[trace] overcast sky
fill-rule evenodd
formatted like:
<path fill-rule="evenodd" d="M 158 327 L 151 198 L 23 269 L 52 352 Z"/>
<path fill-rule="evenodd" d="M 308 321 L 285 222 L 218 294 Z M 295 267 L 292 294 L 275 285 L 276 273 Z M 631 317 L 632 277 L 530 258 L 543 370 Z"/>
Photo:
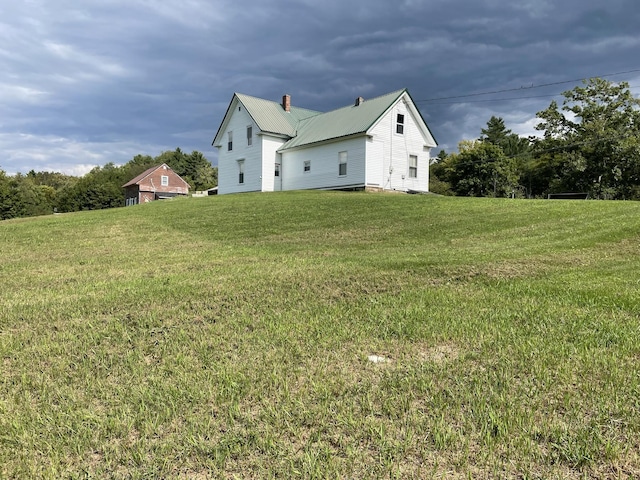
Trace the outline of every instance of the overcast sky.
<path fill-rule="evenodd" d="M 569 81 L 606 74 L 613 81 L 628 81 L 637 96 L 640 89 L 640 9 L 636 0 L 297 0 L 208 1 L 204 0 L 5 0 L 0 3 L 0 168 L 9 173 L 48 170 L 80 175 L 97 165 L 125 163 L 139 153 L 155 156 L 168 149 L 199 150 L 215 164 L 218 156 L 210 144 L 235 91 L 280 102 L 283 93 L 290 93 L 293 105 L 325 111 L 351 104 L 356 97 L 370 98 L 407 87 L 442 149 L 455 152 L 459 140 L 477 138 L 491 115 L 504 117 L 507 127 L 522 135 L 534 133 L 535 113 L 547 107 L 554 97 L 580 83 Z M 461 96 L 506 89 L 493 95 Z"/>

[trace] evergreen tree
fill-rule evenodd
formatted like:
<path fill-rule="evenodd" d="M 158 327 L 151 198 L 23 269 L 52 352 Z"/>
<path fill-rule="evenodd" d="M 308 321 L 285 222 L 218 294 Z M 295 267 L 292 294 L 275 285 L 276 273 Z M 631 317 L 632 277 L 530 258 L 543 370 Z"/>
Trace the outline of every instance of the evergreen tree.
<path fill-rule="evenodd" d="M 499 117 L 492 116 L 488 122 L 486 128 L 481 129 L 481 135 L 479 140 L 483 142 L 487 142 L 500 147 L 507 156 L 521 156 L 529 150 L 530 144 L 529 139 L 520 137 L 505 126 L 504 120 Z"/>

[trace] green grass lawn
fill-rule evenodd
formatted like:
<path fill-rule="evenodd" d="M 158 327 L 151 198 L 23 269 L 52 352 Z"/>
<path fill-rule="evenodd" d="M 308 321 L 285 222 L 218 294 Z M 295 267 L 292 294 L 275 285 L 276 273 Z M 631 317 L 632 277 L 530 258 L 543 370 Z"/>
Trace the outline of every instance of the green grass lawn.
<path fill-rule="evenodd" d="M 537 201 L 326 192 L 295 192 L 184 199 L 118 209 L 0 222 L 0 478 L 632 478 L 640 476 L 640 203 L 592 201 Z M 369 355 L 383 356 L 385 362 L 369 362 Z"/>

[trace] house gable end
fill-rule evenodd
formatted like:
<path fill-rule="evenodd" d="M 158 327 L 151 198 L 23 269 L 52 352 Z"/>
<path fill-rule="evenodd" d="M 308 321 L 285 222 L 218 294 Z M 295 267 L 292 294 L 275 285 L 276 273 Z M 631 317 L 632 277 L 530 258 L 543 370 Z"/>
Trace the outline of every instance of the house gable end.
<path fill-rule="evenodd" d="M 401 92 L 401 94 L 376 120 L 367 130 L 368 135 L 379 123 L 382 119 L 386 117 L 389 113 L 393 111 L 400 102 L 403 101 L 407 109 L 413 117 L 420 131 L 424 140 L 425 146 L 432 148 L 436 147 L 437 143 L 430 130 L 427 124 L 419 110 L 416 106 L 408 91 L 406 89 Z"/>
<path fill-rule="evenodd" d="M 191 186 L 165 163 L 161 164 L 161 165 L 150 168 L 127 183 L 122 187 L 126 189 L 133 188 L 137 188 L 138 190 L 142 190 L 148 186 L 145 181 L 152 177 L 155 173 L 162 169 L 166 171 L 160 173 L 166 173 L 169 178 L 172 178 L 179 183 L 182 183 L 187 191 Z M 152 189 L 156 189 L 158 188 L 150 183 Z"/>
<path fill-rule="evenodd" d="M 223 136 L 234 114 L 239 106 L 243 107 L 259 130 L 258 134 L 264 133 L 283 138 L 288 139 L 296 136 L 298 125 L 300 121 L 319 114 L 320 113 L 312 110 L 291 106 L 289 112 L 285 111 L 280 103 L 258 98 L 243 94 L 235 93 L 228 107 L 222 122 L 211 145 L 220 148 L 223 144 Z"/>

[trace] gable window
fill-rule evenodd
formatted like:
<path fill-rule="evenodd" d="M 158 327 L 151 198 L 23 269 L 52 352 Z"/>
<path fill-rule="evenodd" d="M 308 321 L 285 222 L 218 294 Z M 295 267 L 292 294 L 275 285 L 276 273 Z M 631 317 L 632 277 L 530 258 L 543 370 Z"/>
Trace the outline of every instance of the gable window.
<path fill-rule="evenodd" d="M 415 155 L 410 155 L 409 158 L 409 178 L 417 178 L 417 161 L 418 157 Z"/>
<path fill-rule="evenodd" d="M 310 171 L 310 161 L 304 161 L 303 168 L 305 173 Z"/>
<path fill-rule="evenodd" d="M 338 172 L 339 176 L 346 176 L 347 174 L 347 153 L 348 152 L 344 151 L 343 152 L 339 152 L 339 170 Z"/>
<path fill-rule="evenodd" d="M 169 177 L 164 175 L 162 175 L 161 178 L 161 186 L 168 186 L 169 184 Z"/>
<path fill-rule="evenodd" d="M 234 132 L 230 131 L 228 133 L 228 151 L 232 151 L 233 145 L 233 133 Z"/>
<path fill-rule="evenodd" d="M 252 145 L 252 126 L 247 126 L 247 145 L 250 146 Z"/>
<path fill-rule="evenodd" d="M 239 160 L 238 163 L 238 183 L 240 184 L 244 184 L 244 160 Z"/>
<path fill-rule="evenodd" d="M 399 134 L 403 134 L 404 130 L 404 114 L 397 114 L 396 129 L 396 133 Z"/>

